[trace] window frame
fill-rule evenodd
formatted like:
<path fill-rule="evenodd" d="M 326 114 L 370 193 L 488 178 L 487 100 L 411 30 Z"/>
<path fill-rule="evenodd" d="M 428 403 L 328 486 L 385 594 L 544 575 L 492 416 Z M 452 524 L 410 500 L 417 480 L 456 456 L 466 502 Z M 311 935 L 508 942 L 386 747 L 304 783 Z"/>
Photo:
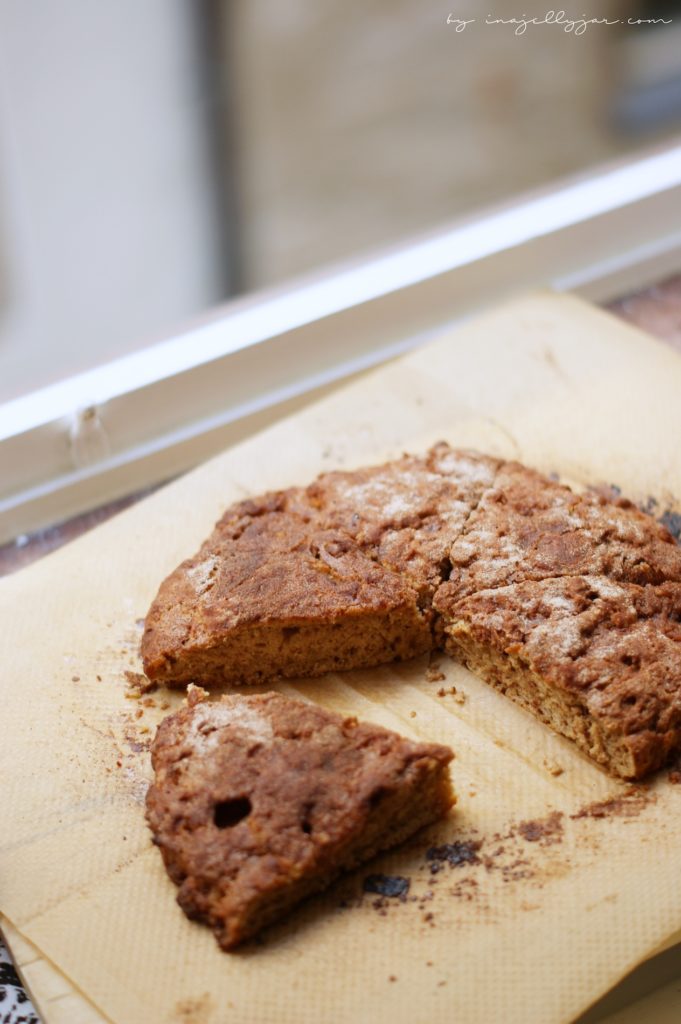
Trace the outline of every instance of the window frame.
<path fill-rule="evenodd" d="M 680 143 L 610 165 L 471 216 L 448 227 L 372 257 L 231 301 L 167 340 L 0 406 L 0 543 L 176 475 L 327 387 L 420 345 L 438 331 L 519 291 L 541 288 L 572 292 L 601 303 L 662 280 L 681 269 L 681 152 Z"/>

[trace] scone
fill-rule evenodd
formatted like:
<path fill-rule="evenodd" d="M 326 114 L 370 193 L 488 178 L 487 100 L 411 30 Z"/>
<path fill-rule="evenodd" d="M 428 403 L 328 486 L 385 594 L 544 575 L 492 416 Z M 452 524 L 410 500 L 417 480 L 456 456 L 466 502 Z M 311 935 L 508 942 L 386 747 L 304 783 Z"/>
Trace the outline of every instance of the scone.
<path fill-rule="evenodd" d="M 492 485 L 500 462 L 484 455 L 456 451 L 441 443 L 421 458 L 407 456 L 392 463 L 348 473 L 327 473 L 307 488 L 295 488 L 239 503 L 227 511 L 197 555 L 181 564 L 162 585 L 146 618 L 141 651 L 148 678 L 171 685 L 269 682 L 279 677 L 312 676 L 411 658 L 430 650 L 433 643 L 431 604 L 437 586 L 449 575 L 448 551 L 486 489 Z"/>
<path fill-rule="evenodd" d="M 227 512 L 198 554 L 183 564 L 165 581 L 146 618 L 142 649 L 145 673 L 153 680 L 179 686 L 190 682 L 255 684 L 281 677 L 312 676 L 331 671 L 378 664 L 423 653 L 431 647 L 430 621 L 411 582 L 375 561 L 339 529 L 327 529 L 299 491 L 292 490 L 241 503 Z"/>
<path fill-rule="evenodd" d="M 644 630 L 651 657 L 617 666 L 599 655 L 578 663 L 593 668 L 592 691 L 612 693 L 634 678 L 647 706 L 656 707 L 662 693 L 666 702 L 658 722 L 641 726 L 628 714 L 602 719 L 597 700 L 571 681 L 566 687 L 567 661 L 577 673 L 576 654 L 564 655 L 565 632 L 579 620 L 585 630 L 592 618 L 576 611 L 577 579 L 595 581 L 580 590 L 599 622 L 600 647 L 618 643 L 622 608 L 642 607 L 639 592 L 665 606 L 681 580 L 681 549 L 665 528 L 624 499 L 610 500 L 594 494 L 578 494 L 526 466 L 467 451 L 455 451 L 442 442 L 422 457 L 409 456 L 377 467 L 325 474 L 307 488 L 295 488 L 236 506 L 227 512 L 197 556 L 184 563 L 163 583 L 147 617 L 142 647 L 145 670 L 151 679 L 174 685 L 267 682 L 281 676 L 319 675 L 328 671 L 373 666 L 443 648 L 578 745 L 613 774 L 639 779 L 680 747 L 675 710 L 681 686 L 678 631 L 671 628 L 677 611 L 648 615 Z M 513 628 L 521 633 L 531 669 L 514 662 L 505 646 Z M 541 628 L 541 659 L 529 639 L 528 624 Z M 548 594 L 556 599 L 554 610 L 531 619 Z M 605 615 L 602 596 L 609 586 L 619 599 Z M 492 627 L 504 605 L 504 630 Z"/>
<path fill-rule="evenodd" d="M 190 687 L 188 706 L 163 720 L 151 749 L 155 780 L 147 794 L 147 818 L 171 879 L 179 886 L 178 902 L 188 916 L 210 925 L 222 949 L 229 950 L 280 917 L 303 898 L 328 886 L 341 872 L 357 866 L 446 814 L 455 801 L 447 767 L 454 754 L 447 746 L 409 741 L 390 731 L 275 694 L 224 697 L 215 703 L 204 699 L 205 692 Z"/>

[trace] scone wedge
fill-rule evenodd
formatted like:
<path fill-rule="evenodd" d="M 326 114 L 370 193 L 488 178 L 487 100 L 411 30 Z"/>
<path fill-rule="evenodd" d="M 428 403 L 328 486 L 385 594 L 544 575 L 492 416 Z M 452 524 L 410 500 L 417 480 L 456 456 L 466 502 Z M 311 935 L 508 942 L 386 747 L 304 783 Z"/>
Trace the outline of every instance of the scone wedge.
<path fill-rule="evenodd" d="M 555 579 L 527 582 L 476 593 L 451 608 L 444 627 L 445 651 L 557 731 L 575 742 L 579 748 L 612 773 L 628 779 L 638 779 L 661 767 L 681 744 L 681 584 L 641 585 L 616 582 L 597 576 L 568 576 Z"/>
<path fill-rule="evenodd" d="M 409 456 L 376 467 L 324 474 L 307 488 L 292 488 L 236 504 L 228 509 L 198 553 L 180 565 L 162 584 L 146 618 L 142 650 L 145 673 L 153 680 L 175 686 L 262 683 L 281 677 L 311 676 L 412 658 L 431 649 L 433 642 L 431 604 L 436 588 L 449 573 L 448 551 L 501 464 L 496 459 L 438 444 L 423 457 Z"/>
<path fill-rule="evenodd" d="M 413 742 L 383 728 L 336 715 L 321 708 L 273 693 L 206 700 L 204 691 L 190 687 L 188 705 L 162 721 L 151 749 L 155 780 L 147 794 L 147 819 L 171 879 L 179 886 L 178 902 L 188 916 L 210 925 L 222 949 L 230 950 L 280 917 L 301 899 L 328 886 L 341 872 L 353 868 L 446 814 L 455 801 L 448 770 L 453 751 L 441 745 Z"/>
<path fill-rule="evenodd" d="M 301 492 L 293 489 L 238 504 L 227 512 L 196 556 L 181 564 L 163 584 L 146 618 L 142 649 L 145 671 L 152 680 L 179 687 L 195 681 L 204 684 L 256 684 L 282 677 L 315 675 L 413 657 L 431 648 L 431 634 L 428 613 L 420 606 L 417 590 L 408 580 L 382 566 L 358 548 L 346 533 L 323 522 Z"/>

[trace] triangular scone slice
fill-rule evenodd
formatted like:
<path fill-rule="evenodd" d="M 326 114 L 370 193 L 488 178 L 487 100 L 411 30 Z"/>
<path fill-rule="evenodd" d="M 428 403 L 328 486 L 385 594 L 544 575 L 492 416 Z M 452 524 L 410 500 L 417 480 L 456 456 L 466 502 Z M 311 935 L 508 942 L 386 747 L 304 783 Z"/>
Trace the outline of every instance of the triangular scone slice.
<path fill-rule="evenodd" d="M 524 583 L 479 593 L 460 601 L 444 620 L 445 650 L 558 732 L 574 741 L 581 749 L 615 775 L 634 780 L 662 766 L 681 745 L 681 584 L 671 583 L 643 586 L 616 583 L 594 575 Z"/>
<path fill-rule="evenodd" d="M 254 684 L 280 677 L 315 676 L 331 671 L 375 665 L 422 654 L 433 646 L 428 616 L 419 605 L 418 593 L 409 581 L 375 563 L 343 531 L 326 529 L 315 511 L 306 505 L 303 492 L 292 490 L 241 503 L 228 511 L 197 555 L 182 564 L 162 585 L 146 619 L 141 651 L 148 678 L 176 686 L 195 681 L 203 684 L 238 683 Z"/>
<path fill-rule="evenodd" d="M 407 455 L 393 462 L 352 471 L 339 471 L 322 474 L 306 491 L 307 499 L 319 509 L 320 516 L 330 526 L 339 527 L 355 539 L 360 547 L 385 567 L 406 575 L 419 590 L 422 602 L 429 603 L 435 589 L 450 573 L 449 553 L 484 494 L 492 485 L 502 463 L 495 458 L 467 450 L 457 450 L 442 442 L 433 447 L 422 457 Z"/>
<path fill-rule="evenodd" d="M 433 645 L 429 608 L 436 586 L 450 574 L 446 555 L 498 470 L 500 462 L 484 455 L 454 450 L 442 442 L 422 457 L 407 456 L 394 462 L 358 471 L 326 474 L 306 489 L 296 488 L 241 503 L 229 509 L 199 553 L 182 564 L 162 585 L 146 619 L 142 650 L 145 671 L 151 679 L 171 684 L 258 683 L 280 677 L 318 675 L 331 671 L 373 666 L 426 653 Z"/>
<path fill-rule="evenodd" d="M 661 583 L 667 580 L 681 581 L 681 549 L 664 527 L 623 499 L 613 501 L 594 494 L 581 495 L 518 463 L 505 463 L 498 472 L 493 487 L 487 490 L 468 521 L 464 531 L 448 552 L 452 566 L 451 578 L 437 593 L 436 607 L 445 610 L 463 597 L 476 592 L 530 580 L 540 580 L 559 576 L 597 574 L 616 580 L 643 585 Z"/>
<path fill-rule="evenodd" d="M 446 814 L 455 801 L 447 767 L 453 755 L 448 747 L 409 741 L 392 732 L 275 694 L 224 697 L 215 703 L 201 699 L 202 691 L 190 690 L 189 706 L 163 720 L 151 749 L 155 780 L 147 794 L 147 818 L 171 878 L 180 888 L 177 901 L 189 917 L 208 923 L 225 951 L 252 936 L 306 896 L 325 888 L 340 872 L 352 868 Z"/>

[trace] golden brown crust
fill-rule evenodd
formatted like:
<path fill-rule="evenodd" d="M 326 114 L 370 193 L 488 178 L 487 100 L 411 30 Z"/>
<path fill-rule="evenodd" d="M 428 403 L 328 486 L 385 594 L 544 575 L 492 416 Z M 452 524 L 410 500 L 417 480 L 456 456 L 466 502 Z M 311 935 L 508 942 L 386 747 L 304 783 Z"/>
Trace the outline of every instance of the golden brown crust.
<path fill-rule="evenodd" d="M 681 581 L 681 550 L 666 529 L 625 500 L 611 501 L 598 494 L 578 495 L 569 489 L 518 463 L 512 462 L 503 466 L 468 521 L 464 532 L 455 540 L 450 550 L 452 569 L 451 580 L 438 591 L 438 607 L 442 610 L 466 595 L 527 580 L 540 580 L 558 576 L 591 574 L 636 584 L 661 583 L 667 580 Z"/>
<path fill-rule="evenodd" d="M 447 766 L 454 755 L 447 747 L 409 741 L 387 730 L 333 714 L 318 707 L 273 694 L 227 697 L 215 703 L 191 698 L 189 706 L 163 720 L 151 749 L 155 780 L 147 795 L 147 818 L 171 878 L 180 886 L 178 901 L 187 914 L 210 925 L 223 949 L 230 949 L 252 935 L 306 895 L 326 887 L 340 871 L 356 865 L 445 814 L 454 802 Z"/>
<path fill-rule="evenodd" d="M 325 521 L 350 535 L 363 551 L 368 551 L 379 563 L 408 577 L 428 600 L 449 572 L 449 552 L 452 544 L 462 531 L 484 493 L 492 486 L 501 462 L 488 456 L 464 450 L 455 450 L 443 443 L 436 445 L 423 457 L 406 456 L 392 463 L 348 472 L 325 473 L 307 489 L 307 495 Z"/>

